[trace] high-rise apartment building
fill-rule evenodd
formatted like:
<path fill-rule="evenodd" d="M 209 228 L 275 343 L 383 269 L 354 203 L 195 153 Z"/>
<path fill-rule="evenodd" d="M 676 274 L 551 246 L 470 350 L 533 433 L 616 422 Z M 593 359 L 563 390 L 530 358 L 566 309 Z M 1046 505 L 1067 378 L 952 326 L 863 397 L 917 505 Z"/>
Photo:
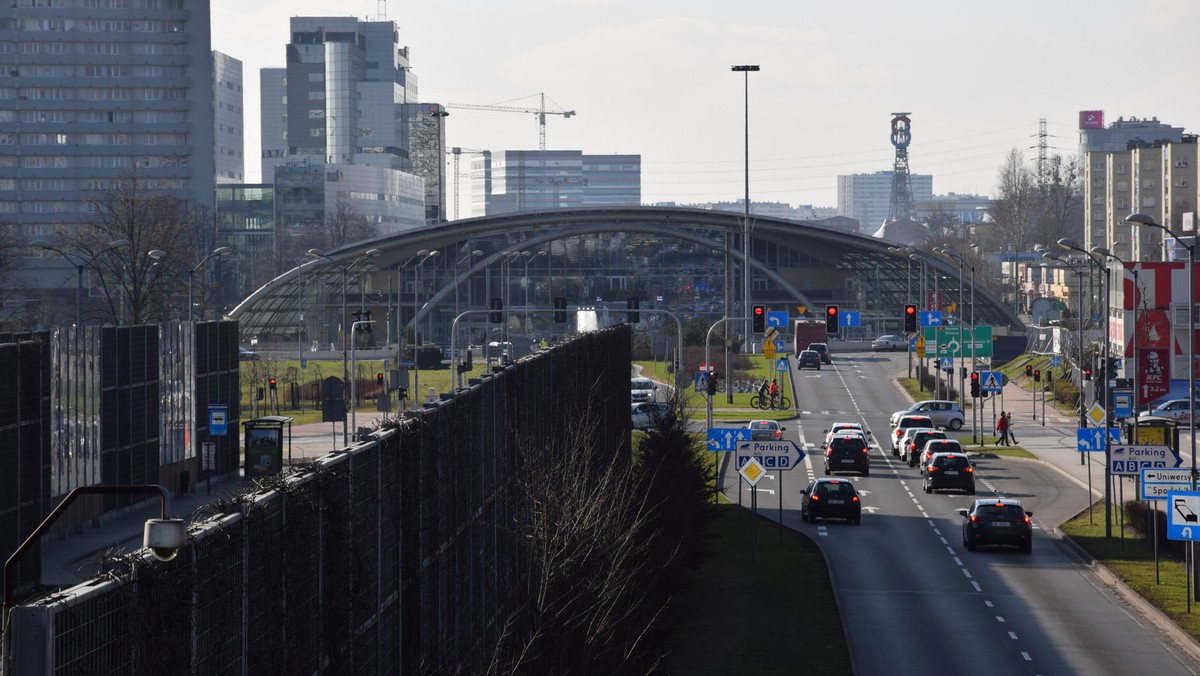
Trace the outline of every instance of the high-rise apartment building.
<path fill-rule="evenodd" d="M 641 155 L 587 155 L 577 150 L 506 150 L 482 153 L 474 156 L 471 163 L 472 199 L 472 216 L 481 216 L 526 211 L 597 206 L 638 206 L 641 202 Z"/>
<path fill-rule="evenodd" d="M 245 183 L 244 158 L 243 72 L 241 61 L 215 50 L 212 54 L 213 66 L 214 146 L 214 163 L 216 171 L 215 179 L 218 184 Z"/>
<path fill-rule="evenodd" d="M 91 219 L 90 204 L 123 174 L 136 171 L 150 189 L 171 191 L 201 207 L 212 208 L 214 184 L 213 66 L 208 0 L 13 0 L 0 18 L 0 174 L 0 222 L 14 224 L 20 239 L 55 239 L 59 233 L 70 233 Z M 61 287 L 73 278 L 75 267 L 59 256 L 36 264 L 39 275 L 30 274 L 32 284 Z"/>

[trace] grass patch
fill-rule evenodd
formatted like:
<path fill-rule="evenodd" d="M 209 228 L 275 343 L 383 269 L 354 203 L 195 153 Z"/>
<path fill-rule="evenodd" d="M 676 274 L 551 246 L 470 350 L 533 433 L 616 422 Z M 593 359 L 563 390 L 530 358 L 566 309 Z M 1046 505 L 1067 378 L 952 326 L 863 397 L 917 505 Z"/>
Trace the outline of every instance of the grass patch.
<path fill-rule="evenodd" d="M 1114 524 L 1114 538 L 1105 538 L 1104 511 L 1103 502 L 1093 505 L 1092 524 L 1086 510 L 1059 527 L 1071 540 L 1122 580 L 1130 588 L 1162 611 L 1191 636 L 1200 638 L 1200 609 L 1193 607 L 1191 614 L 1187 613 L 1187 572 L 1181 561 L 1159 557 L 1159 581 L 1156 582 L 1153 550 L 1150 544 L 1126 531 L 1124 542 L 1120 539 L 1119 524 Z"/>
<path fill-rule="evenodd" d="M 720 504 L 708 529 L 708 558 L 692 574 L 690 583 L 673 601 L 673 616 L 679 620 L 672 633 L 666 671 L 670 673 L 705 675 L 730 673 L 793 674 L 799 669 L 810 675 L 852 673 L 849 652 L 824 558 L 815 543 L 806 536 L 785 529 L 782 545 L 777 534 L 777 525 L 765 519 L 759 519 L 755 562 L 751 565 L 752 523 L 749 512 L 733 504 Z"/>

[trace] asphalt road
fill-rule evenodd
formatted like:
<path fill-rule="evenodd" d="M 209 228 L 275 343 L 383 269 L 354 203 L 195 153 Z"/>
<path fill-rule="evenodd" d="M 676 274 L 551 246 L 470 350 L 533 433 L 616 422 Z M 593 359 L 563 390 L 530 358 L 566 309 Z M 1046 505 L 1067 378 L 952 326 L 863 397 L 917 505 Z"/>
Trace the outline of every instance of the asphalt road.
<path fill-rule="evenodd" d="M 887 425 L 890 412 L 909 406 L 908 398 L 892 380 L 905 369 L 904 357 L 863 353 L 835 355 L 834 364 L 819 371 L 794 372 L 794 397 L 802 418 L 787 422 L 786 436 L 810 453 L 802 465 L 786 473 L 771 473 L 759 485 L 757 504 L 760 514 L 813 537 L 826 555 L 858 676 L 932 673 L 985 675 L 1034 674 L 1200 674 L 1194 642 L 1183 641 L 1125 600 L 1107 581 L 1083 564 L 1052 529 L 1088 504 L 1087 486 L 1052 462 L 977 456 L 977 495 L 923 493 L 919 473 L 891 456 Z M 822 457 L 814 450 L 831 422 L 862 422 L 885 447 L 873 449 L 870 477 L 848 476 L 865 496 L 861 527 L 838 522 L 803 523 L 800 519 L 800 490 L 814 477 L 824 474 Z M 966 551 L 962 543 L 960 510 L 978 496 L 1018 497 L 1034 513 L 1035 537 L 1031 556 L 1012 550 Z M 730 498 L 750 506 L 750 489 L 742 484 L 731 463 L 727 463 L 721 487 Z M 1033 441 L 1067 433 L 1024 425 Z"/>

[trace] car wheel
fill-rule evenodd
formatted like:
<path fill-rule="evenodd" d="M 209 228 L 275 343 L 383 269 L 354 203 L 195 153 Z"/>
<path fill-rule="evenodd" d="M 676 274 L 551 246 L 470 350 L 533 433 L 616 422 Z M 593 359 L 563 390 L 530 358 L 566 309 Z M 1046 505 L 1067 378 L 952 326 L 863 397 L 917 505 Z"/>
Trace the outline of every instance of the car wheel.
<path fill-rule="evenodd" d="M 814 368 L 817 370 L 821 370 L 821 368 L 819 365 Z"/>
<path fill-rule="evenodd" d="M 963 426 L 963 421 L 959 419 L 952 419 L 949 424 L 949 428 L 954 431 L 960 430 Z"/>
<path fill-rule="evenodd" d="M 854 525 L 861 525 L 861 516 L 857 516 L 853 518 L 851 523 Z"/>
<path fill-rule="evenodd" d="M 828 467 L 826 467 L 824 471 L 824 473 L 826 476 L 830 475 L 830 471 Z"/>
<path fill-rule="evenodd" d="M 1027 554 L 1031 554 L 1032 546 L 1032 542 L 1027 540 L 1021 547 L 1021 552 Z"/>
<path fill-rule="evenodd" d="M 967 490 L 967 494 L 970 495 L 975 495 L 976 491 L 975 487 L 973 486 Z"/>
<path fill-rule="evenodd" d="M 966 536 L 964 536 L 964 544 L 965 548 L 969 551 L 976 551 L 976 544 L 970 539 Z"/>
<path fill-rule="evenodd" d="M 924 485 L 924 491 L 926 494 L 930 494 L 933 492 L 930 484 L 927 480 Z"/>

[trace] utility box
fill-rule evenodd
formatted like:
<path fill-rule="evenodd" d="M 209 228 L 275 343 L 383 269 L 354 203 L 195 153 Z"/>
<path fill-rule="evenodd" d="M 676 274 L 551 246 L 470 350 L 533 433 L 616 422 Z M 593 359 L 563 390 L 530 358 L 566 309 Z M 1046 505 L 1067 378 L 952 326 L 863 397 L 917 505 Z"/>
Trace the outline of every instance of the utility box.
<path fill-rule="evenodd" d="M 1133 444 L 1165 445 L 1178 453 L 1179 447 L 1179 440 L 1178 423 L 1172 419 L 1154 416 L 1140 418 L 1135 426 L 1132 420 L 1126 421 L 1124 425 L 1124 433 L 1128 443 Z"/>

